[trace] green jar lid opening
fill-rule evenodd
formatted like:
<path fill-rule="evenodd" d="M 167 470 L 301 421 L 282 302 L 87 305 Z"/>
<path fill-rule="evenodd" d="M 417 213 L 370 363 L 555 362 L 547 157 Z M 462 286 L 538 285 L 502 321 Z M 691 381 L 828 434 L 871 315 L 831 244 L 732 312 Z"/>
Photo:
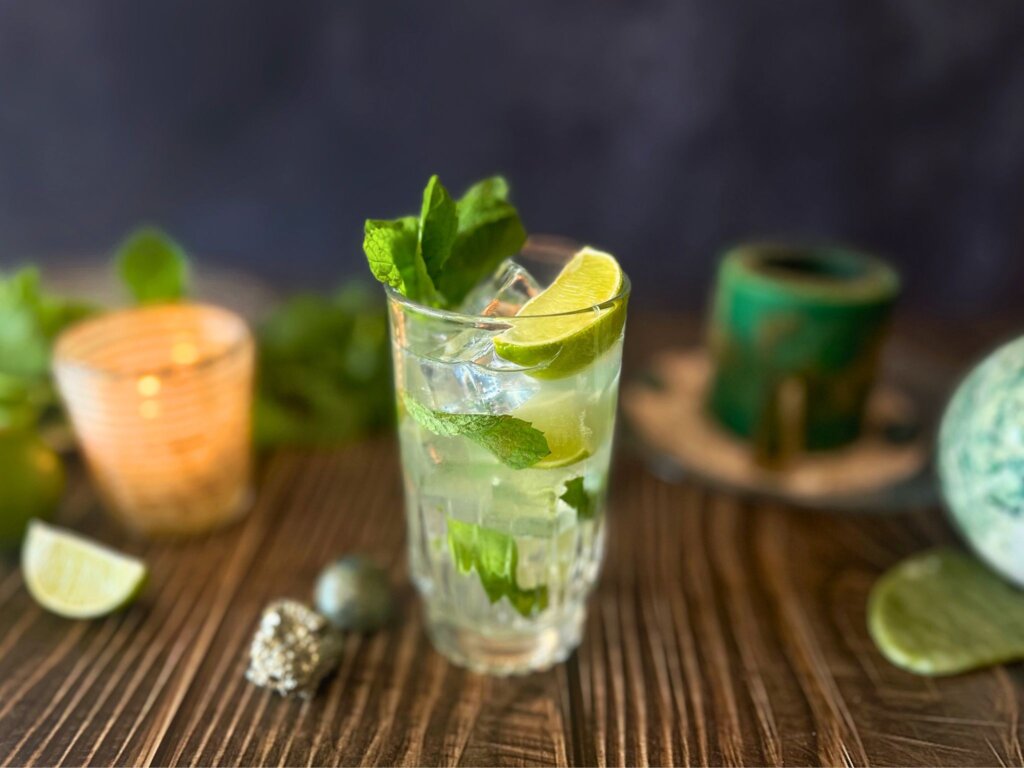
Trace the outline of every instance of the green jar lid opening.
<path fill-rule="evenodd" d="M 723 277 L 732 280 L 741 280 L 745 288 L 772 293 L 784 293 L 819 299 L 830 303 L 861 302 L 868 300 L 893 298 L 899 291 L 899 279 L 897 273 L 883 261 L 847 248 L 832 246 L 807 246 L 784 244 L 765 243 L 746 245 L 733 249 L 726 254 L 722 263 Z"/>

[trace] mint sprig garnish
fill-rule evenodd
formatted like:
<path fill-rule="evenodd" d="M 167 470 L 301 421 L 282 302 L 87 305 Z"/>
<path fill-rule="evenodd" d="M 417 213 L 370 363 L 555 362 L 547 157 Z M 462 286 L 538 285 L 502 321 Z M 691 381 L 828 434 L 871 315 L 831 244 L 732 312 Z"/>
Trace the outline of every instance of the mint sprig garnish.
<path fill-rule="evenodd" d="M 451 306 L 459 306 L 470 291 L 486 277 L 494 272 L 502 261 L 522 248 L 527 236 L 516 209 L 507 201 L 508 187 L 503 177 L 493 177 L 476 184 L 465 193 L 457 205 L 459 224 L 458 233 L 445 269 L 437 279 L 437 286 Z"/>
<path fill-rule="evenodd" d="M 371 270 L 376 278 L 414 301 L 443 308 L 456 308 L 473 287 L 495 270 L 504 259 L 516 253 L 525 242 L 526 234 L 516 210 L 508 201 L 508 184 L 501 176 L 495 176 L 474 184 L 456 203 L 435 174 L 425 188 L 419 217 L 409 216 L 393 220 L 367 220 L 364 230 L 364 248 Z"/>
<path fill-rule="evenodd" d="M 549 601 L 548 589 L 546 585 L 525 589 L 519 586 L 517 577 L 518 549 L 515 539 L 510 535 L 481 526 L 447 517 L 447 525 L 449 546 L 455 563 L 459 571 L 465 574 L 475 571 L 491 603 L 495 603 L 504 597 L 523 617 L 529 617 L 546 609 Z"/>
<path fill-rule="evenodd" d="M 160 230 L 152 227 L 144 227 L 133 232 L 119 246 L 115 255 L 115 264 L 118 274 L 138 304 L 145 304 L 176 301 L 186 295 L 188 284 L 188 261 L 184 250 L 169 236 Z"/>
<path fill-rule="evenodd" d="M 458 227 L 457 206 L 435 174 L 430 179 L 424 192 L 419 221 L 417 251 L 425 266 L 427 274 L 435 281 L 435 276 L 440 275 L 451 254 Z"/>
<path fill-rule="evenodd" d="M 559 498 L 576 511 L 578 520 L 591 520 L 595 516 L 596 506 L 593 496 L 585 489 L 583 477 L 574 477 L 566 483 L 566 490 Z"/>
<path fill-rule="evenodd" d="M 465 437 L 489 451 L 504 464 L 514 469 L 524 469 L 534 465 L 551 452 L 543 432 L 533 427 L 530 422 L 508 415 L 451 413 L 428 408 L 407 395 L 403 394 L 403 403 L 408 414 L 421 426 L 436 435 L 448 437 Z"/>

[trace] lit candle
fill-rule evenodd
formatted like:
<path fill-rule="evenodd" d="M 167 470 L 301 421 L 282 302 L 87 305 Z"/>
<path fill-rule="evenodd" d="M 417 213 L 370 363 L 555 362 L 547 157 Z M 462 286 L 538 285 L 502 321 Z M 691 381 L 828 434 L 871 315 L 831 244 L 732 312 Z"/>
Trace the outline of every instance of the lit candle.
<path fill-rule="evenodd" d="M 250 446 L 254 343 L 244 320 L 229 312 L 212 306 L 180 304 L 117 311 L 77 324 L 60 336 L 55 349 L 55 372 L 58 386 L 99 491 L 109 509 L 131 527 L 149 535 L 194 534 L 221 525 L 244 513 L 249 503 L 251 463 Z"/>

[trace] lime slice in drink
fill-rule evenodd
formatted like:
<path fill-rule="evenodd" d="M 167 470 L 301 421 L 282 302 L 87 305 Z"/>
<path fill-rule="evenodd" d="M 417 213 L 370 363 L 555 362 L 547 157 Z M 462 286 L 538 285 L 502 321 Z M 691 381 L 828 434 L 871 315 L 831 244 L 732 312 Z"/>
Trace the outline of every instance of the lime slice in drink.
<path fill-rule="evenodd" d="M 70 532 L 32 520 L 22 550 L 22 573 L 29 592 L 42 607 L 65 618 L 92 618 L 102 616 L 127 605 L 138 595 L 145 581 L 147 569 L 143 562 L 116 552 Z"/>
<path fill-rule="evenodd" d="M 574 464 L 587 458 L 591 455 L 590 451 L 584 446 L 580 446 L 572 450 L 558 451 L 553 448 L 551 456 L 534 465 L 534 468 L 548 469 L 568 466 Z"/>
<path fill-rule="evenodd" d="M 626 297 L 613 302 L 622 292 L 625 280 L 622 270 L 612 255 L 585 246 L 574 255 L 548 288 L 523 305 L 515 317 L 524 319 L 494 339 L 495 351 L 504 359 L 531 369 L 527 373 L 535 378 L 556 379 L 570 375 L 590 364 L 618 339 L 625 321 Z M 530 316 L 538 316 L 536 321 L 529 321 Z M 605 305 L 598 309 L 589 308 Z"/>
<path fill-rule="evenodd" d="M 532 469 L 546 469 L 568 466 L 591 456 L 594 436 L 593 430 L 588 423 L 588 411 L 585 400 L 574 392 L 565 392 L 551 397 L 535 396 L 514 412 L 516 416 L 530 422 L 533 427 L 543 432 L 551 453 L 533 465 Z"/>

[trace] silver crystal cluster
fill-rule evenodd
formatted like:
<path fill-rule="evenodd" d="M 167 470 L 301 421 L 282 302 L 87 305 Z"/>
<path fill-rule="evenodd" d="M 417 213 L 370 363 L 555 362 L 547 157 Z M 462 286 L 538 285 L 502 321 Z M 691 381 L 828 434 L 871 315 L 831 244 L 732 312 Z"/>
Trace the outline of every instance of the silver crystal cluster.
<path fill-rule="evenodd" d="M 341 638 L 321 615 L 297 601 L 282 598 L 268 605 L 262 615 L 250 647 L 250 663 L 245 676 L 250 682 L 283 695 L 298 695 L 304 698 L 312 697 L 324 677 L 337 665 L 341 650 Z"/>

